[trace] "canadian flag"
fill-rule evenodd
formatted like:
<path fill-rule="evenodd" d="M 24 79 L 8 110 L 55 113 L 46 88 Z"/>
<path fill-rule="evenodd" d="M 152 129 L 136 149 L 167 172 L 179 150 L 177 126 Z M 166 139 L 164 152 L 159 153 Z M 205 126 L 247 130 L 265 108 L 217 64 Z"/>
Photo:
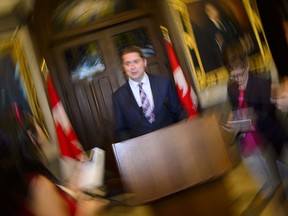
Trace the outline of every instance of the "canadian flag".
<path fill-rule="evenodd" d="M 175 82 L 178 95 L 183 106 L 186 110 L 188 114 L 189 117 L 194 117 L 197 113 L 197 102 L 198 100 L 196 95 L 194 91 L 190 85 L 189 85 L 187 80 L 180 66 L 177 58 L 173 49 L 169 36 L 167 32 L 163 31 L 166 47 L 168 54 L 171 66 L 173 71 L 173 75 Z"/>
<path fill-rule="evenodd" d="M 73 172 L 73 168 L 75 161 L 80 161 L 87 156 L 86 155 L 69 120 L 67 115 L 61 102 L 59 99 L 53 84 L 49 73 L 47 73 L 46 81 L 48 94 L 49 96 L 50 104 L 54 121 L 56 131 L 57 135 L 59 148 L 60 152 L 60 157 L 65 161 L 61 161 L 62 174 L 64 178 L 68 178 L 69 173 Z"/>

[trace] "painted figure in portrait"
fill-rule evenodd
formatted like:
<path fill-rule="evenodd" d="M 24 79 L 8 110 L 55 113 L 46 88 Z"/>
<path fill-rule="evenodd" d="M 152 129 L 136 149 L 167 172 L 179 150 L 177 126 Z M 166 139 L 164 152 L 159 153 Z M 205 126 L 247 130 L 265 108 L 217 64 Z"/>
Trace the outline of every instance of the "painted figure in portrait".
<path fill-rule="evenodd" d="M 212 71 L 223 66 L 222 52 L 226 45 L 236 40 L 239 40 L 246 46 L 250 53 L 256 52 L 256 40 L 250 23 L 244 7 L 240 1 L 232 0 L 204 0 L 202 1 L 197 1 L 187 4 L 187 7 L 192 28 L 201 59 L 205 72 Z"/>

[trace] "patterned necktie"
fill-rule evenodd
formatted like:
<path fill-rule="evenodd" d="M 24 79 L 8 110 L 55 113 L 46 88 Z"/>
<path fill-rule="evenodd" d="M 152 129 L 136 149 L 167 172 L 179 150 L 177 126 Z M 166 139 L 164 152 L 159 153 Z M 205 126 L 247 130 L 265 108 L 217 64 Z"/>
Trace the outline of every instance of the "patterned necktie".
<path fill-rule="evenodd" d="M 138 84 L 139 88 L 139 92 L 141 100 L 143 112 L 148 121 L 151 123 L 155 121 L 155 117 L 151 106 L 147 96 L 142 87 L 143 83 L 142 82 Z"/>

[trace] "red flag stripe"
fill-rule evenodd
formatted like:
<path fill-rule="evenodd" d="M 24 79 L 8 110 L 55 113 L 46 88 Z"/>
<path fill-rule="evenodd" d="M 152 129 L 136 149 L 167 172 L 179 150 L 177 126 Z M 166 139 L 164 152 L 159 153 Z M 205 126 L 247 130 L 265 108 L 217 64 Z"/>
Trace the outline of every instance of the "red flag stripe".
<path fill-rule="evenodd" d="M 165 42 L 166 46 L 171 66 L 173 71 L 173 75 L 175 82 L 178 95 L 183 106 L 186 110 L 189 116 L 190 117 L 191 117 L 197 114 L 196 106 L 194 102 L 193 104 L 192 93 L 193 89 L 192 88 L 188 83 L 188 82 L 180 66 L 174 51 L 171 42 L 167 39 L 166 35 Z"/>
<path fill-rule="evenodd" d="M 80 160 L 82 155 L 86 155 L 85 154 L 74 130 L 71 124 L 60 100 L 59 99 L 51 80 L 51 79 L 49 72 L 46 79 L 47 85 L 47 86 L 50 102 L 51 107 L 57 135 L 60 152 L 61 156 L 65 156 L 78 160 Z"/>

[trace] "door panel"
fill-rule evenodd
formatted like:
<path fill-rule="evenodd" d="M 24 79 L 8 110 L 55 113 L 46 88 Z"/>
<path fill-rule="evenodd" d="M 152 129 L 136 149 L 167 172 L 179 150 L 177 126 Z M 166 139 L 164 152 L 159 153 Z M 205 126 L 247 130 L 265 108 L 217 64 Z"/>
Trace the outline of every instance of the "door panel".
<path fill-rule="evenodd" d="M 62 87 L 66 97 L 66 104 L 70 112 L 69 115 L 74 128 L 85 150 L 89 150 L 95 146 L 104 148 L 104 144 L 107 137 L 103 125 L 107 125 L 107 121 L 103 122 L 107 115 L 105 115 L 105 110 L 102 105 L 104 100 L 102 95 L 98 93 L 100 92 L 99 85 L 102 79 L 115 80 L 113 64 L 109 64 L 107 55 L 101 51 L 106 49 L 101 44 L 105 37 L 105 34 L 98 33 L 69 41 L 54 48 L 55 58 L 58 69 L 58 76 L 62 84 Z M 96 72 L 99 67 L 95 67 L 94 71 L 86 73 L 88 75 L 79 75 L 86 70 L 82 69 L 76 76 L 73 72 L 73 69 L 77 68 L 76 64 L 81 65 L 82 60 L 81 59 L 81 55 L 85 55 L 89 51 L 93 57 L 95 52 L 101 54 L 104 67 L 100 67 L 100 71 Z M 67 60 L 67 52 L 72 57 Z M 110 81 L 114 86 L 117 81 Z M 92 45 L 97 43 L 97 46 Z M 88 50 L 92 47 L 93 50 Z M 87 65 L 84 62 L 82 65 Z M 113 58 L 111 55 L 110 60 Z"/>
<path fill-rule="evenodd" d="M 98 82 L 94 81 L 93 84 L 94 88 L 92 89 L 96 89 L 94 98 L 98 98 L 96 102 L 99 106 L 99 110 L 101 111 L 100 115 L 101 115 L 102 126 L 107 134 L 108 138 L 113 136 L 112 125 L 113 116 L 112 105 L 112 99 L 111 101 L 113 90 L 113 85 L 111 82 L 111 78 L 107 77 L 104 77 L 100 79 L 99 78 Z"/>
<path fill-rule="evenodd" d="M 94 98 L 91 94 L 89 87 L 89 84 L 85 86 L 84 84 L 75 84 L 77 85 L 73 85 L 76 99 L 78 103 L 78 106 L 73 109 L 77 111 L 77 117 L 82 120 L 81 121 L 77 121 L 76 126 L 78 130 L 81 130 L 81 138 L 85 139 L 85 143 L 87 143 L 85 147 L 86 150 L 89 149 L 93 148 L 93 144 L 95 139 L 99 140 L 101 138 L 102 128 L 99 124 L 96 123 L 100 122 L 100 118 L 102 116 L 97 113 L 99 109 L 95 104 L 90 102 L 90 100 Z M 101 147 L 101 143 L 99 143 L 99 147 Z M 83 143 L 82 141 L 81 139 L 81 143 Z"/>

